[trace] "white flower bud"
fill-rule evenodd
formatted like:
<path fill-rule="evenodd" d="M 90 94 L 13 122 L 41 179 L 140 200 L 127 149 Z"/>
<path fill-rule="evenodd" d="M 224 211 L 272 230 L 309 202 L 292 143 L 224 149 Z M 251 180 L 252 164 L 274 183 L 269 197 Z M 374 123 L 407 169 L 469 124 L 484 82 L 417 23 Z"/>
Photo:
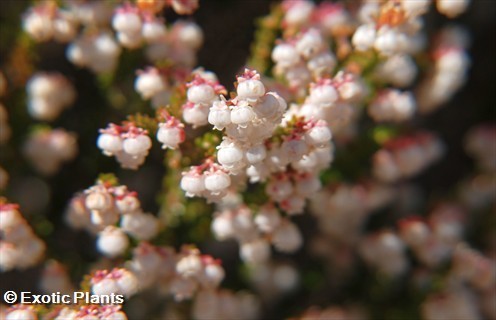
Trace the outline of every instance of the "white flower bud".
<path fill-rule="evenodd" d="M 152 70 L 139 74 L 135 81 L 134 87 L 136 91 L 140 94 L 143 99 L 147 100 L 165 90 L 165 84 L 163 79 L 156 69 L 152 69 Z"/>
<path fill-rule="evenodd" d="M 217 240 L 225 240 L 233 236 L 234 236 L 235 233 L 231 216 L 230 216 L 226 214 L 219 214 L 214 217 L 214 218 L 211 225 L 211 228 Z"/>
<path fill-rule="evenodd" d="M 101 133 L 98 138 L 97 142 L 97 146 L 107 154 L 110 155 L 114 154 L 122 150 L 123 146 L 123 142 L 120 136 L 114 135 L 113 134 Z"/>
<path fill-rule="evenodd" d="M 298 53 L 296 49 L 292 45 L 288 44 L 279 44 L 274 47 L 272 54 L 272 60 L 277 64 L 284 68 L 292 66 L 297 64 L 301 61 Z"/>
<path fill-rule="evenodd" d="M 255 264 L 264 262 L 268 260 L 270 256 L 270 244 L 264 239 L 260 238 L 249 242 L 242 243 L 240 249 L 240 255 L 243 261 L 251 264 Z"/>
<path fill-rule="evenodd" d="M 120 44 L 124 47 L 130 49 L 135 49 L 141 46 L 142 42 L 142 38 L 141 33 L 132 33 L 118 32 L 117 34 L 117 38 Z"/>
<path fill-rule="evenodd" d="M 118 270 L 118 275 L 115 280 L 119 290 L 118 292 L 128 298 L 133 295 L 138 291 L 139 285 L 138 280 L 134 274 L 133 273 L 123 269 L 119 269 L 121 270 Z"/>
<path fill-rule="evenodd" d="M 222 165 L 227 169 L 233 169 L 240 166 L 243 161 L 243 154 L 242 150 L 233 144 L 225 146 L 221 146 L 218 151 L 217 156 L 218 162 Z"/>
<path fill-rule="evenodd" d="M 258 144 L 254 146 L 253 146 L 246 151 L 245 154 L 247 161 L 251 164 L 258 163 L 262 161 L 266 158 L 266 147 L 262 144 Z"/>
<path fill-rule="evenodd" d="M 159 225 L 158 221 L 154 216 L 150 214 L 146 214 L 139 212 L 129 213 L 124 215 L 121 219 L 120 225 L 123 230 L 139 240 L 149 240 L 156 236 L 159 230 Z"/>
<path fill-rule="evenodd" d="M 309 149 L 307 143 L 302 139 L 291 139 L 284 141 L 281 146 L 281 149 L 290 162 L 299 160 L 307 153 Z"/>
<path fill-rule="evenodd" d="M 338 93 L 334 86 L 330 85 L 319 85 L 311 89 L 311 92 L 308 98 L 308 102 L 314 104 L 324 107 L 330 107 L 337 101 L 338 97 Z"/>
<path fill-rule="evenodd" d="M 263 84 L 260 80 L 248 79 L 238 83 L 237 90 L 238 99 L 242 99 L 246 100 L 251 103 L 255 102 L 265 94 L 265 88 Z"/>
<path fill-rule="evenodd" d="M 256 215 L 254 220 L 257 226 L 261 231 L 269 233 L 274 231 L 279 225 L 281 221 L 281 217 L 279 213 L 275 207 L 269 206 L 265 206 L 259 209 L 261 210 Z"/>
<path fill-rule="evenodd" d="M 185 122 L 193 125 L 193 128 L 204 125 L 208 123 L 209 106 L 204 106 L 200 104 L 196 104 L 192 107 L 187 107 L 183 109 L 183 118 Z"/>
<path fill-rule="evenodd" d="M 306 58 L 310 58 L 319 53 L 324 46 L 324 41 L 320 32 L 316 29 L 310 29 L 309 31 L 305 32 L 301 38 L 297 41 L 296 45 L 296 49 L 302 56 Z"/>
<path fill-rule="evenodd" d="M 470 2 L 469 0 L 437 0 L 436 3 L 436 7 L 439 12 L 445 15 L 450 18 L 453 18 L 463 13 L 467 8 Z"/>
<path fill-rule="evenodd" d="M 163 144 L 162 148 L 167 148 L 176 149 L 180 143 L 184 142 L 185 138 L 185 134 L 183 129 L 178 127 L 166 127 L 165 125 L 159 124 L 159 128 L 157 131 L 157 140 Z"/>
<path fill-rule="evenodd" d="M 213 87 L 207 84 L 202 84 L 198 85 L 194 85 L 190 87 L 187 91 L 187 97 L 188 101 L 189 101 L 196 104 L 202 104 L 209 105 L 216 97 L 215 91 Z"/>
<path fill-rule="evenodd" d="M 231 122 L 238 125 L 242 127 L 246 127 L 255 117 L 256 116 L 253 110 L 249 105 L 245 104 L 240 104 L 238 105 L 233 107 L 231 111 L 230 118 L 231 116 Z"/>
<path fill-rule="evenodd" d="M 123 150 L 127 153 L 134 156 L 144 154 L 146 154 L 151 147 L 152 143 L 151 139 L 146 135 L 138 135 L 138 136 L 130 138 L 126 138 L 123 142 Z"/>
<path fill-rule="evenodd" d="M 190 254 L 183 257 L 177 262 L 176 267 L 176 271 L 182 276 L 187 278 L 197 276 L 201 272 L 203 267 L 201 259 L 199 255 L 191 254 Z"/>
<path fill-rule="evenodd" d="M 272 242 L 276 249 L 282 252 L 294 252 L 300 248 L 303 242 L 302 236 L 298 228 L 292 223 L 288 220 L 284 220 L 278 228 L 274 231 L 273 235 Z"/>
<path fill-rule="evenodd" d="M 308 130 L 305 134 L 305 141 L 314 146 L 319 147 L 325 146 L 331 140 L 332 136 L 331 130 L 327 126 L 321 125 L 317 125 Z"/>
<path fill-rule="evenodd" d="M 157 42 L 163 39 L 166 35 L 166 28 L 165 24 L 161 21 L 157 19 L 155 19 L 151 21 L 146 21 L 143 23 L 142 30 L 142 34 L 146 41 L 150 43 L 152 43 Z"/>
<path fill-rule="evenodd" d="M 116 294 L 120 289 L 117 283 L 114 279 L 108 278 L 104 278 L 96 283 L 92 285 L 92 286 L 91 290 L 93 294 L 98 295 L 107 295 Z"/>
<path fill-rule="evenodd" d="M 186 196 L 190 197 L 200 195 L 205 189 L 205 185 L 204 178 L 202 175 L 186 173 L 186 174 L 182 177 L 180 185 L 182 189 L 186 191 Z"/>
<path fill-rule="evenodd" d="M 141 33 L 142 23 L 141 19 L 138 13 L 132 12 L 118 12 L 113 15 L 112 21 L 112 25 L 115 30 L 120 33 L 133 34 Z"/>
<path fill-rule="evenodd" d="M 205 174 L 205 187 L 206 189 L 215 193 L 221 192 L 229 187 L 231 183 L 231 180 L 229 175 L 222 171 L 215 171 L 217 172 L 209 173 Z"/>
<path fill-rule="evenodd" d="M 224 129 L 228 125 L 231 123 L 231 112 L 225 102 L 221 101 L 215 101 L 209 111 L 208 122 L 213 125 L 215 129 L 220 130 Z"/>
<path fill-rule="evenodd" d="M 376 39 L 376 34 L 375 25 L 371 24 L 366 24 L 358 27 L 355 32 L 352 38 L 352 42 L 355 48 L 359 51 L 366 51 L 373 47 Z"/>
<path fill-rule="evenodd" d="M 203 280 L 204 285 L 214 288 L 218 286 L 225 276 L 225 272 L 224 270 L 219 264 L 215 263 L 210 263 L 205 266 L 204 270 L 204 274 L 202 278 Z"/>
<path fill-rule="evenodd" d="M 97 247 L 100 252 L 109 257 L 113 258 L 121 255 L 125 252 L 129 245 L 129 240 L 125 233 L 119 228 L 112 226 L 107 226 L 99 235 L 97 242 Z"/>

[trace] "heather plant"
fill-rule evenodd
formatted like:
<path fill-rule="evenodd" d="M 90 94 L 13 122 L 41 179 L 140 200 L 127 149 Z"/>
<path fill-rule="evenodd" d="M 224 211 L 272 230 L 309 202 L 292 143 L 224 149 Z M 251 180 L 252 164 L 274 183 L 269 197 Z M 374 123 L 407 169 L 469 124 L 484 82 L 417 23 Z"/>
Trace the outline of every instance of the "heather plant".
<path fill-rule="evenodd" d="M 31 304 L 4 298 L 0 311 L 1 319 L 426 319 L 496 319 L 494 212 L 496 189 L 496 126 L 493 115 L 463 122 L 464 138 L 455 142 L 474 161 L 471 169 L 458 174 L 451 185 L 425 177 L 456 159 L 434 120 L 442 112 L 448 112 L 459 91 L 469 82 L 471 67 L 479 61 L 469 53 L 473 38 L 461 19 L 470 5 L 468 0 L 287 1 L 252 3 L 267 9 L 256 21 L 251 46 L 233 72 L 209 67 L 201 58 L 203 53 L 234 59 L 227 47 L 208 47 L 211 30 L 194 21 L 207 9 L 210 21 L 217 19 L 216 6 L 233 4 L 191 0 L 134 0 L 130 1 L 44 0 L 2 3 L 2 11 L 15 13 L 2 23 L 0 82 L 0 275 L 2 293 L 27 291 L 51 297 L 46 302 Z M 232 14 L 238 21 L 219 21 L 220 31 L 248 18 Z M 486 110 L 484 98 L 474 98 L 470 107 Z M 66 294 L 79 300 L 58 301 Z"/>

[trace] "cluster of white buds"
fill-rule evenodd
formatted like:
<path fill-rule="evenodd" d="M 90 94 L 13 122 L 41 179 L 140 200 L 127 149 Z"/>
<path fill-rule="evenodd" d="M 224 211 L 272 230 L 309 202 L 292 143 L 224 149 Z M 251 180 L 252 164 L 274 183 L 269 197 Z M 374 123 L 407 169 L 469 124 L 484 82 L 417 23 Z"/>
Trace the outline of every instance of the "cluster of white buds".
<path fill-rule="evenodd" d="M 60 9 L 54 2 L 50 2 L 41 2 L 27 11 L 23 17 L 23 29 L 30 37 L 39 42 L 51 40 L 53 39 L 58 42 L 66 43 L 73 39 L 77 35 L 79 22 L 72 11 Z"/>
<path fill-rule="evenodd" d="M 112 123 L 105 129 L 101 129 L 97 142 L 97 146 L 102 150 L 105 155 L 110 156 L 115 156 L 117 160 L 123 168 L 136 170 L 140 166 L 143 164 L 152 146 L 152 141 L 148 135 L 148 131 L 138 127 L 133 122 L 125 122 L 120 126 Z"/>
<path fill-rule="evenodd" d="M 113 294 L 118 295 L 124 295 L 127 299 L 139 291 L 139 284 L 137 279 L 133 273 L 123 268 L 115 268 L 109 272 L 108 270 L 98 270 L 91 276 L 91 292 L 96 295 L 109 295 Z"/>
<path fill-rule="evenodd" d="M 38 286 L 44 293 L 49 294 L 59 292 L 63 294 L 69 294 L 73 293 L 75 289 L 72 284 L 67 271 L 63 264 L 55 260 L 50 260 L 45 263 L 41 278 Z"/>
<path fill-rule="evenodd" d="M 463 226 L 463 213 L 459 208 L 450 206 L 442 206 L 431 214 L 428 222 L 424 222 L 424 220 L 415 216 L 400 220 L 398 224 L 399 228 L 399 235 L 415 254 L 420 261 L 430 267 L 439 265 L 449 257 L 455 246 L 460 240 L 462 236 Z"/>
<path fill-rule="evenodd" d="M 170 287 L 170 291 L 173 295 L 176 301 L 180 301 L 192 298 L 197 291 L 202 290 L 215 290 L 224 278 L 225 272 L 221 265 L 219 260 L 214 259 L 210 256 L 201 254 L 197 247 L 184 245 L 176 256 L 175 277 L 171 280 Z"/>
<path fill-rule="evenodd" d="M 45 248 L 45 244 L 33 232 L 27 221 L 23 217 L 19 210 L 19 205 L 5 202 L 0 198 L 0 228 L 0 271 L 3 272 L 15 269 L 23 269 L 28 268 L 38 263 L 44 254 Z"/>
<path fill-rule="evenodd" d="M 57 172 L 63 163 L 74 159 L 78 151 L 76 135 L 73 133 L 68 132 L 63 129 L 46 129 L 42 128 L 31 133 L 28 139 L 25 143 L 23 151 L 25 155 L 37 171 L 45 175 L 51 175 Z"/>
<path fill-rule="evenodd" d="M 465 149 L 468 154 L 475 158 L 479 167 L 484 171 L 492 173 L 496 172 L 496 150 L 488 146 L 494 146 L 496 142 L 496 125 L 492 124 L 485 125 L 480 125 L 470 130 L 467 134 L 465 140 Z"/>
<path fill-rule="evenodd" d="M 53 319 L 56 320 L 99 320 L 111 319 L 114 320 L 126 320 L 128 319 L 125 313 L 121 310 L 122 306 L 118 304 L 108 305 L 101 305 L 92 304 L 88 305 L 84 305 L 73 307 L 65 307 L 59 310 Z"/>
<path fill-rule="evenodd" d="M 415 98 L 411 92 L 407 91 L 402 92 L 395 89 L 385 89 L 377 93 L 377 95 L 368 107 L 368 114 L 377 122 L 403 122 L 412 118 L 415 112 L 416 108 Z"/>
<path fill-rule="evenodd" d="M 68 60 L 79 67 L 86 67 L 96 73 L 103 73 L 113 71 L 116 67 L 122 50 L 109 31 L 101 31 L 97 33 L 84 33 L 74 40 L 67 48 L 66 55 Z"/>
<path fill-rule="evenodd" d="M 359 240 L 363 225 L 367 218 L 369 213 L 376 209 L 383 207 L 392 201 L 395 195 L 394 188 L 374 182 L 369 183 L 353 185 L 341 184 L 334 188 L 326 188 L 318 192 L 311 198 L 310 205 L 311 213 L 317 217 L 319 229 L 325 234 L 346 244 L 354 244 Z"/>
<path fill-rule="evenodd" d="M 283 218 L 277 209 L 273 204 L 268 204 L 259 208 L 256 216 L 248 207 L 240 206 L 231 209 L 227 208 L 216 213 L 211 225 L 212 230 L 217 239 L 224 240 L 234 238 L 240 243 L 240 256 L 247 263 L 254 264 L 267 261 L 270 257 L 270 243 L 272 243 L 277 250 L 283 252 L 293 252 L 297 250 L 301 247 L 303 240 L 300 232 L 296 225 L 287 218 Z"/>
<path fill-rule="evenodd" d="M 436 161 L 440 159 L 444 152 L 444 148 L 442 142 L 434 134 L 426 132 L 418 132 L 412 135 L 394 138 L 386 142 L 381 149 L 374 154 L 373 159 L 373 173 L 376 178 L 384 182 L 394 182 L 398 180 L 411 177 L 419 173 Z"/>
<path fill-rule="evenodd" d="M 384 82 L 392 85 L 396 87 L 402 88 L 410 86 L 413 82 L 418 73 L 417 66 L 415 62 L 411 56 L 407 54 L 396 54 L 388 57 L 382 62 L 378 65 L 374 71 L 374 76 L 377 81 Z"/>
<path fill-rule="evenodd" d="M 160 115 L 164 120 L 158 123 L 158 129 L 156 135 L 157 140 L 162 143 L 162 150 L 167 148 L 172 149 L 176 149 L 179 145 L 185 141 L 185 137 L 184 124 L 182 123 L 176 118 L 170 115 L 165 111 Z"/>
<path fill-rule="evenodd" d="M 192 309 L 192 315 L 194 319 L 201 320 L 208 320 L 212 319 L 225 320 L 233 319 L 246 320 L 257 319 L 261 308 L 259 300 L 253 295 L 246 292 L 239 292 L 235 293 L 228 290 L 220 290 L 216 291 L 202 290 L 196 295 Z"/>
<path fill-rule="evenodd" d="M 284 0 L 281 7 L 282 7 L 284 14 L 282 23 L 285 31 L 291 34 L 299 30 L 304 30 L 310 27 L 317 28 L 327 35 L 339 34 L 343 28 L 349 26 L 351 22 L 349 13 L 341 3 L 326 2 L 322 2 L 316 5 L 312 1 L 304 0 Z"/>
<path fill-rule="evenodd" d="M 62 110 L 70 106 L 74 101 L 76 97 L 76 93 L 72 84 L 62 74 L 53 72 L 50 73 L 46 72 L 44 73 L 37 73 L 31 77 L 26 86 L 28 97 L 28 110 L 31 116 L 36 119 L 51 121 L 58 117 Z"/>
<path fill-rule="evenodd" d="M 367 263 L 376 268 L 380 272 L 392 277 L 400 275 L 407 271 L 409 265 L 406 253 L 406 248 L 404 243 L 401 238 L 397 236 L 394 232 L 388 230 L 384 230 L 373 234 L 365 236 L 361 241 L 359 251 L 362 257 Z"/>
<path fill-rule="evenodd" d="M 144 70 L 138 70 L 136 79 L 134 85 L 135 89 L 140 95 L 144 100 L 152 99 L 166 92 L 168 85 L 167 80 L 158 68 L 153 67 L 149 67 Z"/>
<path fill-rule="evenodd" d="M 157 62 L 165 60 L 172 60 L 176 66 L 182 66 L 190 68 L 196 64 L 196 54 L 203 42 L 203 34 L 201 29 L 198 25 L 191 21 L 183 20 L 177 20 L 170 28 L 165 36 L 150 43 L 150 41 L 145 53 L 148 59 L 153 62 Z"/>
<path fill-rule="evenodd" d="M 176 254 L 175 250 L 170 247 L 157 247 L 152 245 L 145 241 L 141 241 L 133 250 L 132 255 L 132 260 L 128 261 L 126 267 L 129 270 L 135 275 L 138 280 L 141 289 L 147 289 L 162 283 L 169 283 L 171 279 L 175 276 Z"/>
<path fill-rule="evenodd" d="M 318 176 L 309 172 L 283 172 L 271 176 L 266 186 L 265 192 L 271 200 L 278 203 L 280 208 L 288 214 L 291 215 L 302 214 L 305 207 L 305 200 L 321 189 L 321 183 Z"/>
<path fill-rule="evenodd" d="M 458 27 L 448 27 L 441 31 L 438 36 L 437 43 L 433 50 L 432 54 L 434 65 L 426 79 L 421 82 L 417 94 L 417 98 L 419 106 L 420 113 L 428 113 L 436 110 L 451 98 L 466 81 L 468 69 L 470 65 L 470 58 L 466 52 L 468 45 L 468 36 L 465 30 Z"/>
<path fill-rule="evenodd" d="M 310 91 L 304 102 L 301 106 L 294 105 L 292 107 L 295 114 L 302 116 L 309 120 L 314 119 L 325 120 L 335 135 L 349 128 L 357 114 L 355 105 L 361 102 L 365 96 L 366 88 L 361 78 L 355 74 L 343 71 L 339 71 L 334 78 L 330 79 L 326 78 L 320 79 L 316 82 L 310 85 Z"/>
<path fill-rule="evenodd" d="M 0 105 L 0 145 L 4 144 L 5 143 L 10 139 L 11 135 L 12 132 L 8 122 L 8 113 L 5 107 L 1 102 Z"/>
<path fill-rule="evenodd" d="M 135 49 L 142 46 L 143 42 L 154 45 L 169 45 L 172 43 L 174 31 L 168 32 L 164 21 L 158 15 L 162 9 L 158 7 L 147 6 L 146 2 L 142 1 L 135 4 L 126 3 L 116 9 L 112 19 L 112 26 L 117 33 L 116 35 L 119 42 L 122 46 L 131 49 Z M 202 36 L 201 31 L 196 30 L 191 30 L 189 35 L 182 35 L 195 42 L 192 49 L 196 49 L 202 41 Z M 197 2 L 187 10 L 182 10 L 174 4 L 181 3 L 185 9 L 188 5 L 183 1 L 174 1 L 172 6 L 187 14 L 191 13 L 197 6 Z M 167 2 L 161 1 L 162 6 Z M 190 1 L 190 5 L 193 3 Z"/>
<path fill-rule="evenodd" d="M 272 52 L 272 59 L 275 63 L 274 72 L 277 75 L 284 75 L 288 82 L 290 87 L 295 90 L 305 88 L 313 79 L 317 79 L 325 75 L 331 74 L 336 65 L 336 58 L 329 48 L 329 44 L 322 34 L 320 30 L 313 28 L 299 34 L 293 39 L 283 42 L 282 41 L 275 46 Z M 303 94 L 304 92 L 298 93 Z"/>
<path fill-rule="evenodd" d="M 217 202 L 225 196 L 231 184 L 231 179 L 226 169 L 216 163 L 214 163 L 212 159 L 206 159 L 202 165 L 190 167 L 189 171 L 183 173 L 180 186 L 186 193 L 186 197 L 204 197 L 209 201 L 213 201 Z"/>
<path fill-rule="evenodd" d="M 122 255 L 127 249 L 129 245 L 129 240 L 127 234 L 138 240 L 148 240 L 154 237 L 159 231 L 159 224 L 157 219 L 152 215 L 143 211 L 136 193 L 128 190 L 126 186 L 113 186 L 100 180 L 96 185 L 89 188 L 82 194 L 77 195 L 71 200 L 66 215 L 67 222 L 74 228 L 83 228 L 91 232 L 98 234 L 97 246 L 100 252 L 109 257 L 116 257 Z M 115 226 L 118 222 L 119 227 Z"/>
<path fill-rule="evenodd" d="M 194 128 L 208 124 L 209 120 L 209 109 L 219 101 L 219 95 L 226 92 L 225 88 L 219 83 L 215 74 L 204 72 L 193 73 L 193 80 L 187 83 L 187 102 L 182 106 L 183 112 L 183 118 L 186 123 L 191 124 Z"/>
<path fill-rule="evenodd" d="M 360 9 L 359 16 L 362 24 L 356 29 L 352 37 L 352 43 L 357 51 L 362 51 L 375 50 L 383 56 L 387 57 L 399 54 L 414 54 L 424 47 L 423 35 L 419 32 L 423 25 L 423 23 L 420 16 L 426 13 L 429 5 L 428 1 L 401 1 L 400 3 L 388 2 L 378 5 L 371 3 L 365 3 Z"/>

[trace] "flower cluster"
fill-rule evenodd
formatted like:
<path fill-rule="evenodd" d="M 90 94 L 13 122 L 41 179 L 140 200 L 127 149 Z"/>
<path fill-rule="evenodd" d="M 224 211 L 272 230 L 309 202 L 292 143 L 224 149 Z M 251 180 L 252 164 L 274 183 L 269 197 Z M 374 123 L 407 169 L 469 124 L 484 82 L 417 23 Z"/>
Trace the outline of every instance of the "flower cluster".
<path fill-rule="evenodd" d="M 202 165 L 190 167 L 189 171 L 183 173 L 180 185 L 185 192 L 187 197 L 204 197 L 210 201 L 218 201 L 226 195 L 231 183 L 231 179 L 228 171 L 218 164 L 214 163 L 211 159 L 207 159 Z"/>
<path fill-rule="evenodd" d="M 412 118 L 416 109 L 416 105 L 414 97 L 412 93 L 408 91 L 402 92 L 395 89 L 386 89 L 379 92 L 372 103 L 368 106 L 368 114 L 377 122 L 402 122 Z"/>
<path fill-rule="evenodd" d="M 385 143 L 382 149 L 376 152 L 373 157 L 373 172 L 376 178 L 385 182 L 393 182 L 403 178 L 411 177 L 417 174 L 436 161 L 442 156 L 444 148 L 440 140 L 433 134 L 426 132 L 419 132 L 409 136 L 403 136 L 392 139 Z"/>
<path fill-rule="evenodd" d="M 91 292 L 96 295 L 109 295 L 113 294 L 118 295 L 123 295 L 128 298 L 138 292 L 139 284 L 137 279 L 132 272 L 122 268 L 115 268 L 109 272 L 108 270 L 99 270 L 94 273 L 91 278 Z"/>
<path fill-rule="evenodd" d="M 277 44 L 272 52 L 272 58 L 275 63 L 275 74 L 286 78 L 290 87 L 295 90 L 306 87 L 310 83 L 312 79 L 317 79 L 325 75 L 331 74 L 337 63 L 334 55 L 329 49 L 328 43 L 324 39 L 322 33 L 317 29 L 310 29 L 293 38 Z"/>
<path fill-rule="evenodd" d="M 157 219 L 152 215 L 143 211 L 136 193 L 128 190 L 125 185 L 115 186 L 99 181 L 96 185 L 92 186 L 83 193 L 75 196 L 70 203 L 66 215 L 67 222 L 74 228 L 80 229 L 82 228 L 94 233 L 98 234 L 97 246 L 100 252 L 109 257 L 116 257 L 122 255 L 128 248 L 130 243 L 127 234 L 138 240 L 148 240 L 154 237 L 159 231 L 159 224 Z"/>
<path fill-rule="evenodd" d="M 311 213 L 315 215 L 318 220 L 319 230 L 337 242 L 350 245 L 358 242 L 364 224 L 370 213 L 389 204 L 395 195 L 394 189 L 386 185 L 369 181 L 369 182 L 355 185 L 343 184 L 329 188 L 324 189 L 314 194 L 311 198 L 310 205 Z"/>
<path fill-rule="evenodd" d="M 116 9 L 112 18 L 112 26 L 116 32 L 116 36 L 120 44 L 125 48 L 134 49 L 140 47 L 144 41 L 150 44 L 165 43 L 171 43 L 172 39 L 168 38 L 166 27 L 163 20 L 156 16 L 163 8 L 166 3 L 165 1 L 156 1 L 156 6 L 148 5 L 144 0 L 134 5 L 126 3 Z M 192 13 L 197 5 L 196 1 L 192 1 L 188 4 L 183 1 L 173 1 L 173 8 L 178 8 L 181 14 L 188 14 Z M 195 30 L 189 30 L 190 34 L 188 36 L 192 38 L 196 37 L 200 37 L 200 39 L 195 39 L 193 49 L 195 49 L 201 44 L 201 31 Z M 177 5 L 181 2 L 181 8 Z"/>
<path fill-rule="evenodd" d="M 71 83 L 60 73 L 37 73 L 31 77 L 26 86 L 28 97 L 28 111 L 33 118 L 40 120 L 52 121 L 56 119 L 62 111 L 63 109 L 68 107 L 74 102 L 76 94 L 75 90 Z"/>
<path fill-rule="evenodd" d="M 152 141 L 148 135 L 148 131 L 138 127 L 133 122 L 124 122 L 121 126 L 112 123 L 105 129 L 100 129 L 100 134 L 98 138 L 97 145 L 103 152 L 106 156 L 115 156 L 117 160 L 123 168 L 137 170 L 144 162 L 152 145 Z"/>
<path fill-rule="evenodd" d="M 35 42 L 62 42 L 68 62 L 96 73 L 92 87 L 124 122 L 100 129 L 96 144 L 105 156 L 114 156 L 121 168 L 136 170 L 143 166 L 143 175 L 125 171 L 128 181 L 155 176 L 142 187 L 161 185 L 156 216 L 143 210 L 150 205 L 110 174 L 101 174 L 95 185 L 74 195 L 66 208 L 65 221 L 70 227 L 90 232 L 100 257 L 91 262 L 47 251 L 49 260 L 40 265 L 38 289 L 47 294 L 80 291 L 95 295 L 125 295 L 130 318 L 151 318 L 157 310 L 166 319 L 249 319 L 273 317 L 302 294 L 312 293 L 293 319 L 362 319 L 386 317 L 422 317 L 426 320 L 495 318 L 496 280 L 493 242 L 487 231 L 495 201 L 496 155 L 490 147 L 496 142 L 495 124 L 481 125 L 469 130 L 464 141 L 465 152 L 474 159 L 476 170 L 443 199 L 436 183 L 413 178 L 442 157 L 446 147 L 439 137 L 446 134 L 423 131 L 421 118 L 443 106 L 467 81 L 471 60 L 467 52 L 470 36 L 461 28 L 450 26 L 437 33 L 430 25 L 429 7 L 435 2 L 438 12 L 452 19 L 465 11 L 470 0 L 366 0 L 359 2 L 285 0 L 273 5 L 269 16 L 260 20 L 252 55 L 231 88 L 224 87 L 214 73 L 197 66 L 197 52 L 204 41 L 202 29 L 191 20 L 182 20 L 163 11 L 170 7 L 177 15 L 192 14 L 200 4 L 198 0 L 43 1 L 33 4 L 22 17 L 22 29 Z M 28 113 L 36 120 L 65 122 L 62 111 L 87 97 L 76 97 L 75 84 L 85 80 L 52 72 L 32 71 L 37 63 L 28 52 L 32 47 L 29 39 L 17 38 L 8 56 L 7 78 L 0 73 L 0 144 L 7 146 L 0 159 L 12 173 L 0 168 L 0 188 L 23 202 L 34 200 L 18 194 L 26 170 L 15 164 L 17 139 L 7 142 L 25 124 L 7 111 L 3 104 L 16 111 L 16 89 L 27 96 Z M 56 216 L 39 215 L 32 230 L 15 205 L 0 199 L 0 272 L 34 267 L 45 253 L 45 245 L 34 232 L 53 240 L 59 239 L 51 227 L 58 225 Z M 50 176 L 77 153 L 76 135 L 63 130 L 40 126 L 31 128 L 23 152 L 39 173 Z M 0 306 L 0 319 L 128 319 L 119 305 L 22 305 Z M 236 278 L 227 277 L 228 286 L 250 286 L 259 296 L 223 289 L 221 284 L 240 259 L 244 265 Z M 163 156 L 163 171 L 146 162 L 154 138 L 166 151 L 149 157 Z M 308 307 L 316 293 L 351 302 L 339 306 L 318 297 L 320 307 Z M 66 181 L 57 179 L 45 184 L 56 200 Z M 210 231 L 217 241 L 230 240 L 235 246 L 207 240 Z M 78 270 L 66 270 L 66 264 L 82 263 Z M 82 277 L 80 288 L 73 285 L 73 277 Z M 88 165 L 83 174 L 101 167 Z M 150 106 L 156 110 L 156 117 L 149 116 Z M 289 260 L 289 255 L 297 253 L 300 258 Z M 9 174 L 14 183 L 6 187 Z"/>
<path fill-rule="evenodd" d="M 27 222 L 19 211 L 19 207 L 17 204 L 7 203 L 4 199 L 0 199 L 0 271 L 4 272 L 14 269 L 24 269 L 32 266 L 38 263 L 44 254 L 45 248 L 45 243 L 36 236 Z"/>
<path fill-rule="evenodd" d="M 357 114 L 357 107 L 363 99 L 367 90 L 362 79 L 358 76 L 352 73 L 344 71 L 339 71 L 332 79 L 328 78 L 322 78 L 310 84 L 309 88 L 309 92 L 301 106 L 295 105 L 291 106 L 292 112 L 308 119 L 318 119 L 326 121 L 328 125 L 334 134 L 339 134 L 351 127 Z"/>
<path fill-rule="evenodd" d="M 172 149 L 176 149 L 179 145 L 185 141 L 185 137 L 184 124 L 174 117 L 165 112 L 160 116 L 163 118 L 163 122 L 158 122 L 158 129 L 156 135 L 157 140 L 162 143 L 162 150 L 167 148 Z"/>
<path fill-rule="evenodd" d="M 243 260 L 251 264 L 255 264 L 266 262 L 270 257 L 270 244 L 272 243 L 277 250 L 283 252 L 293 252 L 299 249 L 303 242 L 302 236 L 296 225 L 288 219 L 281 216 L 275 205 L 268 204 L 260 207 L 256 215 L 248 207 L 242 206 L 237 206 L 220 210 L 214 215 L 211 226 L 213 232 L 217 239 L 222 240 L 233 238 L 239 242 L 240 246 L 240 255 Z"/>
<path fill-rule="evenodd" d="M 78 150 L 76 135 L 63 129 L 49 129 L 42 128 L 33 131 L 25 143 L 23 151 L 25 155 L 37 171 L 45 175 L 53 175 L 58 171 L 64 162 L 68 162 L 76 157 Z"/>
<path fill-rule="evenodd" d="M 186 123 L 191 124 L 194 128 L 208 124 L 209 120 L 209 110 L 219 99 L 219 95 L 226 92 L 224 87 L 219 83 L 217 78 L 214 73 L 199 70 L 199 71 L 193 73 L 193 80 L 187 83 L 186 86 L 188 88 L 186 93 L 187 97 L 187 102 L 182 106 L 183 118 Z"/>

